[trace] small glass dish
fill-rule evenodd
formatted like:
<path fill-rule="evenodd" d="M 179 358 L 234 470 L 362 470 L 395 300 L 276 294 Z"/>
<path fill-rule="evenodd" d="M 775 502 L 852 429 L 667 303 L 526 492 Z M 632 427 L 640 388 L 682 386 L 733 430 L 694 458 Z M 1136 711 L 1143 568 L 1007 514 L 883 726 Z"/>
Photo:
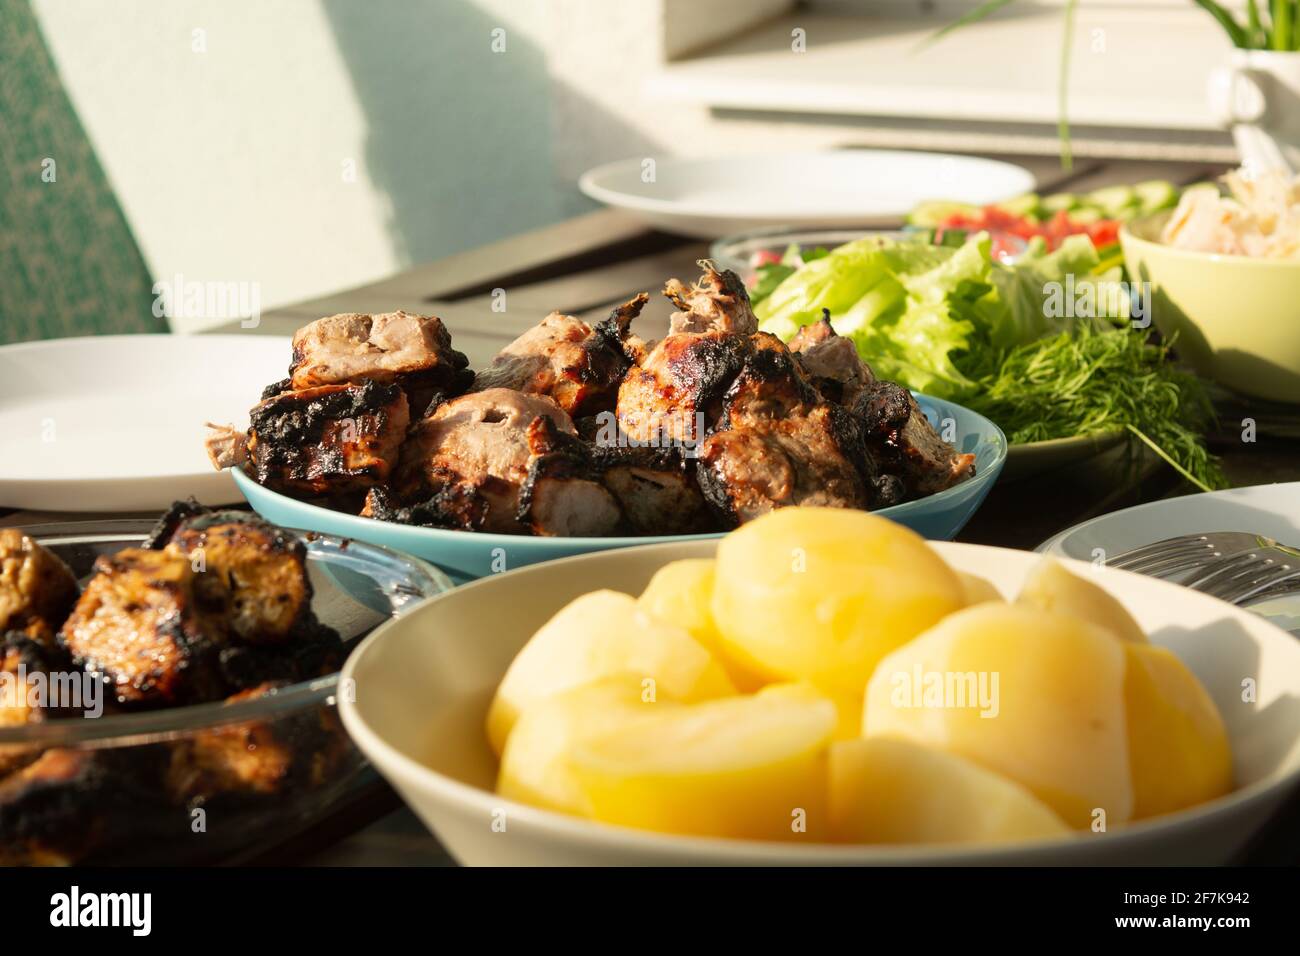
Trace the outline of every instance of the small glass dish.
<path fill-rule="evenodd" d="M 298 832 L 374 777 L 338 721 L 339 676 L 336 672 L 250 699 L 130 713 L 57 719 L 0 729 L 0 864 L 159 865 L 223 862 Z M 298 532 L 306 545 L 308 573 L 314 588 L 312 607 L 320 621 L 340 633 L 345 653 L 378 625 L 453 587 L 447 576 L 429 564 L 382 547 L 311 532 Z M 119 519 L 24 527 L 20 529 L 64 560 L 83 583 L 98 556 L 138 545 L 153 525 L 151 520 Z"/>
<path fill-rule="evenodd" d="M 936 230 L 910 227 L 902 230 L 886 231 L 867 229 L 770 229 L 737 234 L 717 240 L 710 247 L 710 257 L 719 267 L 729 269 L 741 276 L 747 286 L 754 286 L 756 268 L 765 261 L 779 261 L 790 246 L 795 245 L 801 250 L 821 248 L 829 250 L 869 236 L 892 241 L 931 241 Z M 1025 250 L 1028 245 L 1024 239 L 1005 232 L 990 233 L 992 244 L 991 254 L 1000 262 L 1011 265 Z"/>

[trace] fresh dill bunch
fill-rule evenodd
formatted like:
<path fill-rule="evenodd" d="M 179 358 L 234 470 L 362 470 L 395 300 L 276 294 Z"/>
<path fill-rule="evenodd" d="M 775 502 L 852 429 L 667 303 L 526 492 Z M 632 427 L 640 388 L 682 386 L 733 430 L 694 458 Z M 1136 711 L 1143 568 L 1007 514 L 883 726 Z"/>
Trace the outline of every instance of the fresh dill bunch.
<path fill-rule="evenodd" d="M 1124 328 L 1099 332 L 1082 323 L 1069 331 L 1014 348 L 990 364 L 985 358 L 976 374 L 980 388 L 966 403 L 1001 427 L 1012 444 L 1122 431 L 1149 447 L 1203 491 L 1228 486 L 1217 460 L 1209 454 L 1202 436 L 1215 417 L 1204 384 L 1194 375 L 1176 366 L 1170 353 L 1173 342 L 1150 343 L 1145 333 Z"/>

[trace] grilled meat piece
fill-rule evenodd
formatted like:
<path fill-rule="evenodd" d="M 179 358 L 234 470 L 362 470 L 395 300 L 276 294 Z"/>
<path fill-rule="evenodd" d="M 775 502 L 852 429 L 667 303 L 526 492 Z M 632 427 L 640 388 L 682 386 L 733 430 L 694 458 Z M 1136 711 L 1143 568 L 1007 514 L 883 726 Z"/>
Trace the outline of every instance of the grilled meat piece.
<path fill-rule="evenodd" d="M 227 638 L 221 621 L 204 613 L 196 593 L 196 576 L 189 558 L 174 550 L 125 549 L 112 556 L 102 556 L 96 560 L 95 572 L 59 636 L 76 664 L 105 682 L 120 704 L 147 706 L 186 704 L 221 699 L 226 689 L 218 668 L 218 651 Z"/>
<path fill-rule="evenodd" d="M 148 550 L 161 550 L 171 543 L 179 528 L 190 519 L 211 514 L 214 510 L 203 505 L 192 496 L 183 500 L 174 500 L 172 504 L 159 518 L 139 546 Z M 232 512 L 247 517 L 255 517 L 246 512 Z"/>
<path fill-rule="evenodd" d="M 243 467 L 249 458 L 248 433 L 236 429 L 228 425 L 220 425 L 209 422 L 205 424 L 208 431 L 204 441 L 205 450 L 214 468 L 218 470 L 235 467 Z"/>
<path fill-rule="evenodd" d="M 428 507 L 451 527 L 498 533 L 527 533 L 529 528 L 518 520 L 520 489 L 527 477 L 532 454 L 528 440 L 528 429 L 537 417 L 549 418 L 561 433 L 575 434 L 572 419 L 549 398 L 498 388 L 468 394 L 445 403 L 413 428 L 392 487 L 401 503 L 408 505 L 438 499 L 438 505 Z M 383 496 L 371 496 L 368 511 L 372 514 Z"/>
<path fill-rule="evenodd" d="M 0 729 L 17 727 L 70 715 L 73 704 L 83 704 L 88 711 L 93 706 L 91 701 L 63 699 L 52 691 L 64 684 L 65 676 L 79 677 L 65 652 L 55 645 L 39 643 L 18 632 L 0 635 Z M 40 748 L 21 744 L 0 744 L 0 778 L 34 761 L 40 754 Z M 44 694 L 41 687 L 38 682 L 44 682 Z"/>
<path fill-rule="evenodd" d="M 400 385 L 407 393 L 415 415 L 422 413 L 433 393 L 460 394 L 472 379 L 466 356 L 452 348 L 451 338 L 440 318 L 399 312 L 372 315 L 348 313 L 321 318 L 298 330 L 293 337 L 293 360 L 290 370 L 290 387 L 297 391 L 325 385 L 358 384 L 367 381 Z"/>
<path fill-rule="evenodd" d="M 140 839 L 140 831 L 166 817 L 168 810 L 161 788 L 163 746 L 149 744 L 113 749 L 47 749 L 38 759 L 0 781 L 0 865 L 67 865 L 93 858 L 96 853 Z"/>
<path fill-rule="evenodd" d="M 324 706 L 314 711 L 226 726 L 192 735 L 172 744 L 164 788 L 173 802 L 184 805 L 221 796 L 266 797 L 324 784 L 336 769 L 346 751 L 347 741 L 335 711 Z M 267 682 L 231 696 L 225 703 L 232 705 L 277 693 L 285 682 Z"/>
<path fill-rule="evenodd" d="M 0 866 L 46 866 L 69 865 L 78 861 L 98 839 L 100 828 L 93 819 L 87 819 L 86 796 L 102 791 L 104 783 L 103 768 L 92 750 L 49 749 L 20 769 L 0 779 Z"/>
<path fill-rule="evenodd" d="M 801 366 L 825 400 L 850 408 L 864 389 L 876 381 L 872 371 L 859 355 L 853 341 L 837 334 L 829 322 L 829 311 L 824 311 L 823 320 L 802 327 L 789 343 L 789 347 L 796 355 Z"/>
<path fill-rule="evenodd" d="M 595 444 L 559 431 L 546 419 L 538 419 L 530 426 L 528 438 L 533 457 L 521 492 L 519 517 L 538 535 L 600 536 L 618 533 L 667 534 L 706 530 L 710 515 L 695 479 L 679 449 Z"/>
<path fill-rule="evenodd" d="M 259 403 L 250 413 L 251 424 L 248 451 L 254 476 L 258 482 L 276 490 L 318 495 L 335 494 L 363 490 L 387 479 L 397 460 L 409 421 L 407 398 L 399 386 L 368 381 L 358 385 L 327 385 L 283 393 Z"/>
<path fill-rule="evenodd" d="M 693 464 L 676 448 L 632 447 L 602 449 L 599 458 L 602 484 L 613 493 L 623 511 L 625 522 L 635 534 L 684 534 L 714 530 L 713 519 L 696 479 Z"/>
<path fill-rule="evenodd" d="M 906 388 L 887 382 L 876 382 L 863 391 L 855 401 L 853 412 L 861 423 L 868 451 L 885 472 L 897 475 L 901 479 L 907 498 L 924 497 L 973 477 L 975 456 L 971 454 L 960 454 L 937 433 Z"/>
<path fill-rule="evenodd" d="M 613 410 L 619 385 L 629 365 L 619 333 L 612 335 L 606 322 L 594 328 L 576 317 L 553 312 L 502 350 L 487 368 L 477 373 L 472 390 L 479 391 L 496 388 L 507 388 L 551 398 L 570 416 L 577 417 Z M 649 299 L 643 292 L 629 302 L 617 308 L 609 321 L 615 329 L 626 328 Z"/>
<path fill-rule="evenodd" d="M 758 322 L 752 310 L 744 283 L 737 274 L 730 270 L 718 271 L 710 259 L 697 262 L 704 274 L 690 288 L 677 279 L 669 279 L 663 293 L 679 309 L 670 318 L 670 334 L 713 332 L 727 332 L 747 336 L 758 331 Z"/>
<path fill-rule="evenodd" d="M 618 393 L 617 416 L 620 427 L 636 442 L 661 446 L 673 444 L 690 446 L 702 439 L 721 413 L 721 400 L 753 350 L 752 337 L 758 327 L 742 281 L 731 271 L 718 272 L 709 260 L 700 260 L 704 276 L 689 288 L 675 278 L 668 281 L 664 293 L 679 309 L 671 318 L 670 334 L 643 355 L 627 373 Z"/>
<path fill-rule="evenodd" d="M 750 338 L 731 333 L 715 331 L 700 333 L 685 332 L 669 335 L 653 347 L 640 365 L 629 369 L 619 390 L 617 412 L 618 426 L 632 439 L 641 443 L 660 446 L 675 444 L 689 446 L 701 440 L 720 414 L 723 397 L 741 370 L 752 349 Z"/>
<path fill-rule="evenodd" d="M 38 641 L 49 643 L 77 600 L 78 590 L 76 579 L 64 562 L 17 529 L 0 529 L 0 632 L 19 631 Z"/>
<path fill-rule="evenodd" d="M 204 610 L 222 617 L 235 639 L 247 643 L 282 643 L 292 638 L 298 626 L 310 612 L 312 589 L 306 570 L 306 548 L 298 537 L 246 512 L 213 512 L 195 515 L 181 522 L 166 546 L 188 558 L 195 572 L 195 593 Z"/>
<path fill-rule="evenodd" d="M 621 352 L 629 365 L 639 364 L 644 358 L 649 349 L 646 342 L 631 330 L 631 324 L 640 314 L 649 297 L 644 293 L 639 293 L 630 300 L 612 309 L 610 315 L 595 327 L 597 333 L 604 337 L 612 346 Z"/>
<path fill-rule="evenodd" d="M 798 504 L 865 509 L 871 500 L 864 475 L 867 469 L 857 424 L 846 410 L 822 400 L 786 347 L 777 338 L 760 333 L 754 336 L 755 350 L 727 394 L 716 430 L 705 439 L 699 451 L 698 476 L 704 495 L 728 524 L 744 523 L 775 508 Z"/>
<path fill-rule="evenodd" d="M 531 458 L 528 464 L 527 474 L 519 492 L 518 519 L 535 534 L 546 536 L 606 536 L 618 532 L 623 524 L 622 509 L 613 494 L 601 484 L 602 475 L 592 448 L 575 435 L 560 431 L 552 419 L 540 415 L 528 427 L 526 437 Z"/>
<path fill-rule="evenodd" d="M 346 649 L 337 632 L 321 623 L 310 613 L 296 626 L 291 639 L 281 644 L 230 644 L 219 651 L 219 670 L 229 689 L 239 691 L 272 681 L 295 683 L 321 677 L 338 671 L 343 663 Z"/>

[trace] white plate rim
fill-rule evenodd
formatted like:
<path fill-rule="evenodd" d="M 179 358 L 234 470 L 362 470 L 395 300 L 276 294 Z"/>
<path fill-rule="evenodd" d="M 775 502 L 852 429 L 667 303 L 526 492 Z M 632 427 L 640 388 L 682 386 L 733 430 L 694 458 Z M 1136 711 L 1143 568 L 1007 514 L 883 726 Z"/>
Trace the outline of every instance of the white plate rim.
<path fill-rule="evenodd" d="M 579 178 L 578 187 L 587 196 L 612 207 L 664 214 L 682 218 L 703 218 L 740 221 L 789 218 L 795 220 L 831 219 L 849 221 L 855 218 L 876 218 L 905 215 L 912 206 L 856 212 L 843 208 L 770 211 L 759 209 L 739 210 L 735 208 L 686 203 L 682 200 L 641 196 L 604 185 L 601 180 L 629 169 L 638 168 L 645 158 L 633 157 L 606 163 L 585 171 Z M 819 161 L 827 157 L 864 156 L 902 160 L 924 157 L 928 159 L 951 160 L 970 166 L 976 165 L 1023 175 L 1024 187 L 1011 192 L 1008 197 L 1034 191 L 1038 181 L 1029 170 L 1008 162 L 976 156 L 919 150 L 864 149 L 790 151 L 770 153 L 752 152 L 723 157 L 665 157 L 656 161 L 680 165 L 785 160 L 808 158 Z"/>
<path fill-rule="evenodd" d="M 251 340 L 268 352 L 276 350 L 286 357 L 285 364 L 287 369 L 291 337 L 262 334 L 251 331 L 247 333 L 160 333 L 81 336 L 13 343 L 0 347 L 0 358 L 39 353 L 55 353 L 72 348 L 84 348 L 92 345 L 125 346 L 146 342 L 152 346 L 192 348 L 199 343 L 210 343 L 222 348 L 237 343 L 247 346 Z M 142 474 L 107 476 L 93 474 L 21 476 L 6 475 L 0 463 L 0 496 L 38 484 L 53 493 L 69 494 L 80 491 L 90 494 L 107 485 L 131 484 L 144 496 L 161 486 L 188 480 L 198 482 L 194 491 L 209 493 L 216 487 L 228 487 L 233 492 L 230 501 L 237 500 L 238 494 L 228 476 L 215 470 L 150 471 Z M 117 511 L 123 509 L 91 504 L 80 510 L 97 511 Z M 37 506 L 0 502 L 0 507 L 23 510 Z M 202 440 L 201 429 L 194 432 L 193 439 L 196 443 Z M 4 390 L 0 387 L 0 405 L 4 400 Z"/>
<path fill-rule="evenodd" d="M 1095 525 L 1115 521 L 1167 507 L 1170 502 L 1191 499 L 1205 499 L 1212 496 L 1215 500 L 1228 500 L 1237 498 L 1248 499 L 1260 493 L 1260 489 L 1277 489 L 1292 488 L 1300 500 L 1300 481 L 1291 481 L 1242 486 L 1148 502 L 1093 517 L 1071 526 L 1039 543 L 1033 550 L 1038 553 L 1078 559 L 1064 551 L 1064 542 L 1078 532 Z M 1192 532 L 1172 530 L 1169 536 Z M 1203 528 L 1204 531 L 1233 530 L 1221 528 Z"/>

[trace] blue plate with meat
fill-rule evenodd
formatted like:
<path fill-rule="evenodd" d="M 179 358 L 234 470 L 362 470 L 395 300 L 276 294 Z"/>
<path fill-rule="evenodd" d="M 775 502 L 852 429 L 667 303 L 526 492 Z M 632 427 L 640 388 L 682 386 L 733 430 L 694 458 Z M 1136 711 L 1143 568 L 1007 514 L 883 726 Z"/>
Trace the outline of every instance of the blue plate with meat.
<path fill-rule="evenodd" d="M 256 511 L 277 524 L 350 537 L 417 555 L 462 581 L 572 554 L 658 542 L 713 537 L 776 507 L 796 505 L 874 510 L 933 539 L 951 539 L 977 509 L 1005 464 L 1006 438 L 993 423 L 966 408 L 877 380 L 849 340 L 836 335 L 827 321 L 807 326 L 789 345 L 758 331 L 741 279 L 704 261 L 702 277 L 691 285 L 670 279 L 663 292 L 675 307 L 666 338 L 646 343 L 631 328 L 649 297 L 640 293 L 597 325 L 553 312 L 474 374 L 437 317 L 403 314 L 330 316 L 297 332 L 288 378 L 267 388 L 246 432 L 215 429 L 208 448 L 217 467 L 232 467 L 237 485 Z"/>

